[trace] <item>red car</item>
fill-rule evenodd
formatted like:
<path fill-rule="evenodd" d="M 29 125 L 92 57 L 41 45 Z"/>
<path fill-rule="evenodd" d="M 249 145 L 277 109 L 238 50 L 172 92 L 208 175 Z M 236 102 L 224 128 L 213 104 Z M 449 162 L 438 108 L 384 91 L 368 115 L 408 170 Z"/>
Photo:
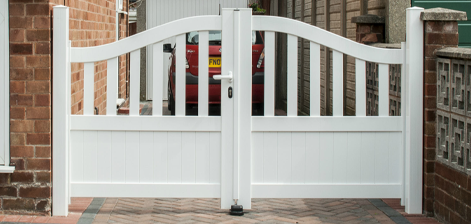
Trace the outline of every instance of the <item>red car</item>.
<path fill-rule="evenodd" d="M 252 36 L 252 102 L 255 108 L 263 109 L 264 91 L 264 61 L 264 42 L 262 32 L 258 31 L 253 31 Z M 186 107 L 189 109 L 198 104 L 198 32 L 191 32 L 186 34 Z M 221 31 L 209 31 L 209 92 L 208 100 L 210 105 L 220 105 L 221 99 L 221 89 L 220 80 L 214 80 L 212 76 L 221 74 Z M 171 63 L 168 73 L 168 108 L 173 116 L 175 113 L 175 67 L 176 69 L 175 50 L 176 46 L 172 49 L 170 44 L 164 44 L 164 52 L 171 53 L 170 59 Z"/>

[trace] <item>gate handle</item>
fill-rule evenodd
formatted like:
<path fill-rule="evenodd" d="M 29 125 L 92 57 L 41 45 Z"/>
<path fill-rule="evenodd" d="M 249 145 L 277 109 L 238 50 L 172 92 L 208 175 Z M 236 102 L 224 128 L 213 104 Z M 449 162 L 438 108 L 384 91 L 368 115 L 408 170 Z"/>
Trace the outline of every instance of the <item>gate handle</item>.
<path fill-rule="evenodd" d="M 233 78 L 232 71 L 230 71 L 229 70 L 228 75 L 222 76 L 224 75 L 213 75 L 213 79 L 217 80 L 228 79 L 228 80 L 231 84 Z"/>

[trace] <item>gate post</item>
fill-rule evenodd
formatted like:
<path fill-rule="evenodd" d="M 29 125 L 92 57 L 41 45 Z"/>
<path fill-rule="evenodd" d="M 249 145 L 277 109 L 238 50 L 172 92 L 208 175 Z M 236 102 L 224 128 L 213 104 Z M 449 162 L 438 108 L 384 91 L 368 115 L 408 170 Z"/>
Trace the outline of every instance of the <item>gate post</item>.
<path fill-rule="evenodd" d="M 406 93 L 406 125 L 405 129 L 406 133 L 405 164 L 405 211 L 410 214 L 422 214 L 422 162 L 423 155 L 422 148 L 423 131 L 422 127 L 423 117 L 423 58 L 424 40 L 423 33 L 424 29 L 423 22 L 420 18 L 420 15 L 425 9 L 417 7 L 407 8 L 406 15 Z"/>
<path fill-rule="evenodd" d="M 64 6 L 55 6 L 53 10 L 53 83 L 52 96 L 53 100 L 52 108 L 53 112 L 52 123 L 52 148 L 53 152 L 52 156 L 53 160 L 52 207 L 52 214 L 55 216 L 68 216 L 69 192 L 69 138 L 70 92 L 70 55 L 69 32 L 69 8 Z"/>
<path fill-rule="evenodd" d="M 237 36 L 239 34 L 238 43 L 238 63 L 236 64 L 238 72 L 234 74 L 237 80 L 236 85 L 236 92 L 238 100 L 235 103 L 238 110 L 235 115 L 238 122 L 237 133 L 238 139 L 236 139 L 238 147 L 238 163 L 239 175 L 238 179 L 239 185 L 239 204 L 243 206 L 246 209 L 251 209 L 251 189 L 252 147 L 252 126 L 251 122 L 252 110 L 252 43 L 252 9 L 243 8 L 238 10 L 238 20 L 239 27 Z"/>

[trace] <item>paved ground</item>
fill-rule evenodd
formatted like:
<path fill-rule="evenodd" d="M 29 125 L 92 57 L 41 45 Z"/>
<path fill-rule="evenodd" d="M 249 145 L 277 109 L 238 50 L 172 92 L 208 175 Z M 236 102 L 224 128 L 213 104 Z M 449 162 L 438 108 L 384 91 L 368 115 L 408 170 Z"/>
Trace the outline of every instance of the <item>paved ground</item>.
<path fill-rule="evenodd" d="M 0 216 L 1 223 L 11 223 L 16 222 L 33 223 L 343 223 L 381 223 L 385 224 L 404 223 L 440 223 L 432 218 L 427 218 L 420 215 L 407 215 L 404 211 L 404 207 L 400 206 L 398 199 L 374 199 L 370 200 L 364 199 L 252 199 L 253 210 L 246 210 L 245 216 L 230 216 L 227 210 L 219 210 L 219 199 L 153 199 L 131 198 L 93 198 L 73 198 L 68 217 L 20 216 L 14 215 Z"/>

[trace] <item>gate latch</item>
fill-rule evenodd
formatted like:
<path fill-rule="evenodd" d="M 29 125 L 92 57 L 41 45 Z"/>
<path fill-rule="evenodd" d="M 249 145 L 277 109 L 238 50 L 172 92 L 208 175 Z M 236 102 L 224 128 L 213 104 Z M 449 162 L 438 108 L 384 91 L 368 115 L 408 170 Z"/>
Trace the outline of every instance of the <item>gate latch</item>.
<path fill-rule="evenodd" d="M 228 98 L 232 98 L 233 92 L 233 91 L 232 87 L 229 87 L 228 90 Z"/>

